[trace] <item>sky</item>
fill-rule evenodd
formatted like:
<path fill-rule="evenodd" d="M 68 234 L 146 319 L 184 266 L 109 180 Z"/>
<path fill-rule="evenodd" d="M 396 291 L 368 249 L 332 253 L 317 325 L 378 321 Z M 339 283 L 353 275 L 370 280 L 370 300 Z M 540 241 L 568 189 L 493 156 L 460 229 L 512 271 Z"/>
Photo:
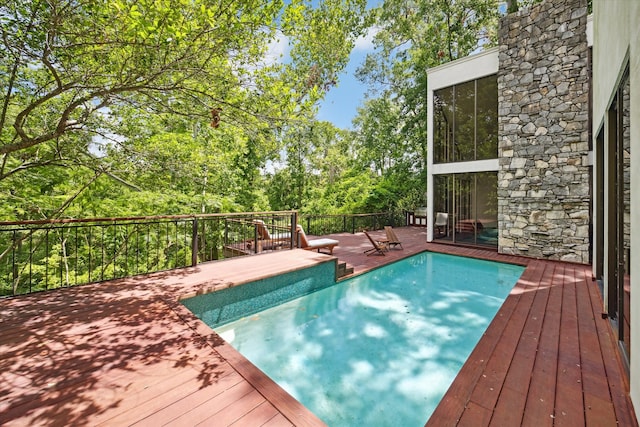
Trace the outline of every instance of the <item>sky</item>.
<path fill-rule="evenodd" d="M 373 51 L 373 45 L 370 37 L 366 37 L 358 40 L 354 49 L 351 54 L 349 63 L 345 69 L 339 77 L 338 85 L 331 88 L 324 99 L 321 103 L 317 117 L 318 120 L 331 122 L 337 127 L 345 129 L 351 128 L 351 120 L 356 117 L 358 107 L 363 103 L 367 86 L 356 79 L 355 74 L 357 68 L 361 66 L 366 56 L 366 54 Z"/>
<path fill-rule="evenodd" d="M 357 113 L 357 109 L 364 100 L 367 86 L 356 79 L 355 72 L 363 63 L 367 54 L 374 51 L 373 38 L 376 30 L 370 29 L 366 35 L 357 39 L 350 56 L 350 61 L 339 77 L 337 85 L 330 88 L 325 98 L 320 104 L 317 120 L 332 122 L 336 127 L 347 129 L 351 128 L 351 122 Z M 288 51 L 289 47 L 286 37 L 282 36 L 273 41 L 265 58 L 266 63 L 290 60 Z"/>
<path fill-rule="evenodd" d="M 320 104 L 317 119 L 333 123 L 336 127 L 347 129 L 351 128 L 351 123 L 357 113 L 357 109 L 364 100 L 367 87 L 356 79 L 355 74 L 357 68 L 361 66 L 365 59 L 367 54 L 374 51 L 373 40 L 376 30 L 372 27 L 365 35 L 357 39 L 350 56 L 350 61 L 339 77 L 337 85 L 330 88 L 324 99 Z M 280 34 L 271 44 L 265 59 L 265 63 L 284 61 L 290 60 L 288 52 L 289 48 L 287 38 Z M 367 10 L 378 6 L 383 0 L 367 0 Z"/>

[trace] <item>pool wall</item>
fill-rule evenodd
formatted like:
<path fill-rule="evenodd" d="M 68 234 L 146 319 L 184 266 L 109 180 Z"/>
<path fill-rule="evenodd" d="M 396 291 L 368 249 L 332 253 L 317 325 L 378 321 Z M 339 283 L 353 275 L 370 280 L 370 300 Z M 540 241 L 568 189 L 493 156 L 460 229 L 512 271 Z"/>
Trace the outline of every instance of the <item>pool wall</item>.
<path fill-rule="evenodd" d="M 336 284 L 335 275 L 335 262 L 325 262 L 315 266 L 270 277 L 206 294 L 185 299 L 180 302 L 210 327 L 218 326 L 256 313 L 265 309 Z"/>

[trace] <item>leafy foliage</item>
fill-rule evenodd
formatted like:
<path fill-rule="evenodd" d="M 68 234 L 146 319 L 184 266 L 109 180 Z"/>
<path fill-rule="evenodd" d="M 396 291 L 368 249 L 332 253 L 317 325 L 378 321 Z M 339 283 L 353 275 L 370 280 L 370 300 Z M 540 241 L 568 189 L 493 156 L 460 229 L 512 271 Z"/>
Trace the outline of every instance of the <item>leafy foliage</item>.
<path fill-rule="evenodd" d="M 259 172 L 270 158 L 276 157 L 280 146 L 279 133 L 291 123 L 309 120 L 317 103 L 334 83 L 365 23 L 365 0 L 311 2 L 271 0 L 186 0 L 134 1 L 10 0 L 0 5 L 0 89 L 3 93 L 0 122 L 0 193 L 11 203 L 1 208 L 0 215 L 7 219 L 55 218 L 61 216 L 114 215 L 121 212 L 151 214 L 182 213 L 267 207 Z M 276 60 L 270 54 L 279 41 L 290 50 L 290 60 Z"/>
<path fill-rule="evenodd" d="M 149 0 L 135 1 L 9 0 L 0 6 L 0 89 L 3 93 L 0 114 L 0 194 L 6 202 L 0 208 L 0 218 L 11 220 L 66 217 L 121 216 L 297 209 L 304 213 L 357 213 L 411 209 L 423 205 L 426 168 L 426 69 L 495 44 L 499 6 L 498 0 L 388 0 L 370 11 L 365 0 Z M 357 38 L 373 32 L 376 49 L 362 64 L 358 76 L 372 87 L 349 132 L 314 118 L 318 102 L 337 84 Z M 525 6 L 538 0 L 520 0 L 517 6 Z"/>

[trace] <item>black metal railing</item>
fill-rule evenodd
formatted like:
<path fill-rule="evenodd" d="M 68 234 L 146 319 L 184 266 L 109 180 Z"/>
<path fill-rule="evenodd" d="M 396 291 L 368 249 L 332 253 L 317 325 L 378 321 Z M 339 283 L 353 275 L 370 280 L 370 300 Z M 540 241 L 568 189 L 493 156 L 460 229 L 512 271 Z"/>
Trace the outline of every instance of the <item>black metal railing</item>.
<path fill-rule="evenodd" d="M 377 230 L 382 229 L 385 225 L 398 226 L 402 226 L 406 225 L 405 213 L 390 213 L 352 214 L 338 215 L 301 215 L 299 221 L 303 226 L 307 234 L 316 235 L 323 235 L 339 233 L 349 233 L 353 234 L 364 229 L 371 230 Z"/>
<path fill-rule="evenodd" d="M 344 215 L 308 215 L 298 218 L 297 210 L 296 211 L 265 212 L 117 218 L 74 219 L 13 222 L 0 222 L 0 296 L 9 296 L 114 279 L 196 265 L 200 263 L 234 257 L 290 249 L 298 246 L 295 231 L 296 224 L 302 224 L 307 234 L 316 235 L 359 232 L 363 229 L 374 230 L 381 229 L 384 225 L 403 226 L 406 222 L 404 214 L 383 213 Z"/>
<path fill-rule="evenodd" d="M 229 214 L 215 214 L 145 217 L 52 220 L 44 221 L 9 222 L 0 223 L 0 296 L 16 295 L 113 279 L 195 265 L 199 263 L 270 250 L 289 249 L 293 247 L 293 240 L 287 246 L 283 240 L 263 241 L 257 234 L 255 220 L 261 220 L 275 236 L 284 235 L 283 229 L 294 230 L 297 222 L 297 212 L 293 211 Z"/>

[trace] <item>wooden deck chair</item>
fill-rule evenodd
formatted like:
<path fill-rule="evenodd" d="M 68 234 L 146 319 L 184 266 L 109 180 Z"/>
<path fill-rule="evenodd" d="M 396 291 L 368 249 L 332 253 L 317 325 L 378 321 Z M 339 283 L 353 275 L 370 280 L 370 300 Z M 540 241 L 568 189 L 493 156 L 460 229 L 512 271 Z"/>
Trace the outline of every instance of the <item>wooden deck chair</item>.
<path fill-rule="evenodd" d="M 303 249 L 310 250 L 317 250 L 318 253 L 322 249 L 327 249 L 332 255 L 334 247 L 338 245 L 339 241 L 333 239 L 325 238 L 309 240 L 306 235 L 301 225 L 297 224 L 296 229 L 298 236 L 299 247 Z"/>
<path fill-rule="evenodd" d="M 380 254 L 384 256 L 385 256 L 384 250 L 388 248 L 387 247 L 384 243 L 374 240 L 366 230 L 362 230 L 367 237 L 373 246 L 373 248 L 365 250 L 364 253 L 368 256 L 374 254 Z"/>
<path fill-rule="evenodd" d="M 290 241 L 290 233 L 284 232 L 279 232 L 277 229 L 275 236 L 270 233 L 264 221 L 260 220 L 253 220 L 256 227 L 258 236 L 259 239 L 277 242 L 286 241 Z"/>
<path fill-rule="evenodd" d="M 403 249 L 401 241 L 399 239 L 391 226 L 386 226 L 384 227 L 387 238 L 385 243 L 389 246 L 393 246 L 394 247 L 399 245 L 401 249 Z"/>

